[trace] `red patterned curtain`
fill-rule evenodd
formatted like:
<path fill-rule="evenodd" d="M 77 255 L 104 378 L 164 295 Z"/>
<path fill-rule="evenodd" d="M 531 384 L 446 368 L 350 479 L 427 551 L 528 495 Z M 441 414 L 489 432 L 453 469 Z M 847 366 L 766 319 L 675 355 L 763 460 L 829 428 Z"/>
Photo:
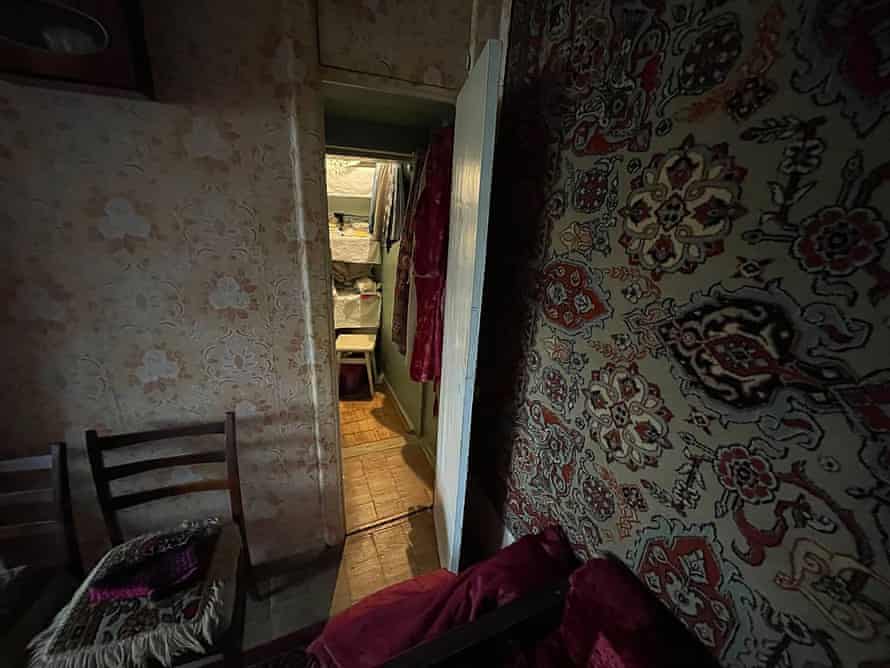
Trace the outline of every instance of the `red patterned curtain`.
<path fill-rule="evenodd" d="M 448 228 L 450 206 L 453 129 L 447 128 L 436 132 L 433 136 L 427 159 L 423 189 L 420 193 L 413 222 L 414 242 L 414 268 L 417 303 L 417 325 L 412 352 L 410 375 L 417 382 L 437 381 L 440 377 L 443 330 L 445 277 L 447 262 Z"/>

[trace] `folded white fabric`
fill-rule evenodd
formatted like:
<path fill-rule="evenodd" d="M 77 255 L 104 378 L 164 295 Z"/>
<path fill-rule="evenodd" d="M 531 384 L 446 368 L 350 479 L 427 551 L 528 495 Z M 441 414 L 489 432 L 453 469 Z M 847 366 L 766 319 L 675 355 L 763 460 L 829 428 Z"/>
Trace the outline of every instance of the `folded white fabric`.
<path fill-rule="evenodd" d="M 378 292 L 378 286 L 375 280 L 368 277 L 364 277 L 357 279 L 354 283 L 360 294 L 370 294 Z"/>

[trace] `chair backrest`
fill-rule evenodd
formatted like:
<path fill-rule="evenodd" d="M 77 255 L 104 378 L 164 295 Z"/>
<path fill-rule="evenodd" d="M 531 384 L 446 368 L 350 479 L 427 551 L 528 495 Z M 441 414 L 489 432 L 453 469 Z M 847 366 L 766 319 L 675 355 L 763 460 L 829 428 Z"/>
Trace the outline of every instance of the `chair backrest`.
<path fill-rule="evenodd" d="M 73 523 L 65 443 L 51 444 L 47 455 L 0 460 L 0 555 L 6 567 L 25 565 L 40 566 L 66 566 L 74 576 L 83 573 Z"/>
<path fill-rule="evenodd" d="M 227 411 L 224 421 L 212 423 L 133 433 L 99 436 L 95 430 L 86 431 L 86 445 L 98 498 L 112 544 L 121 544 L 123 538 L 117 515 L 120 510 L 167 497 L 217 490 L 228 490 L 232 520 L 238 525 L 243 545 L 247 549 L 237 455 L 235 414 Z M 226 463 L 226 477 L 152 488 L 126 494 L 112 495 L 110 484 L 112 481 L 154 470 L 208 463 Z M 106 466 L 104 452 L 145 443 L 177 438 L 211 435 L 224 434 L 224 448 L 208 451 L 147 459 L 116 465 Z"/>

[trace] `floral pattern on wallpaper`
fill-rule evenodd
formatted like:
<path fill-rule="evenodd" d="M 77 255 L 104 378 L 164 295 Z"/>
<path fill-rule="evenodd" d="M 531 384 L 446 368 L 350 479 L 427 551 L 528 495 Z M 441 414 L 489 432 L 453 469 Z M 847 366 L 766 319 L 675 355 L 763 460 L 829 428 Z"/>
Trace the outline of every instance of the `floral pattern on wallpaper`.
<path fill-rule="evenodd" d="M 498 474 L 492 492 L 502 500 L 506 524 L 516 536 L 559 522 L 583 557 L 604 549 L 620 557 L 726 666 L 882 666 L 890 654 L 890 363 L 886 348 L 890 310 L 890 167 L 883 149 L 890 144 L 890 4 L 886 0 L 825 2 L 764 1 L 518 0 L 514 4 L 496 178 L 493 226 L 481 347 L 480 408 L 488 424 L 497 424 L 497 446 L 479 457 Z M 504 353 L 506 328 L 514 330 L 521 344 Z M 526 294 L 522 303 L 501 299 L 504 293 Z"/>
<path fill-rule="evenodd" d="M 88 561 L 100 555 L 106 540 L 83 450 L 83 429 L 118 432 L 221 419 L 226 410 L 236 410 L 248 537 L 255 562 L 316 550 L 337 540 L 342 530 L 330 346 L 332 338 L 326 245 L 321 97 L 315 79 L 314 3 L 269 4 L 264 10 L 238 2 L 170 2 L 146 8 L 146 29 L 160 101 L 127 101 L 2 84 L 0 97 L 0 197 L 2 201 L 4 307 L 0 319 L 5 349 L 0 356 L 0 384 L 9 418 L 2 427 L 5 454 L 34 453 L 53 440 L 68 440 L 71 451 L 77 526 Z M 161 502 L 126 520 L 134 530 L 164 526 L 177 516 L 175 506 Z M 191 496 L 191 509 L 227 513 L 223 496 Z M 184 482 L 200 472 L 176 469 L 159 474 L 158 482 Z"/>

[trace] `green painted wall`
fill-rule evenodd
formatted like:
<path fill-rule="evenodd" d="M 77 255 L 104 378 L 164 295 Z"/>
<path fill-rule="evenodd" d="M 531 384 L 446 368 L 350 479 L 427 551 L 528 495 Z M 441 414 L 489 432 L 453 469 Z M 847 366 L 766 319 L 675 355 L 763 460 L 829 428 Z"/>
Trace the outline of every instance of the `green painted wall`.
<path fill-rule="evenodd" d="M 417 430 L 421 424 L 422 396 L 422 384 L 412 381 L 409 374 L 408 359 L 399 352 L 392 340 L 392 323 L 399 244 L 395 243 L 387 253 L 384 243 L 381 273 L 383 302 L 382 307 L 382 320 L 379 338 L 379 348 L 381 368 L 388 382 Z"/>
<path fill-rule="evenodd" d="M 434 415 L 434 410 L 436 395 L 434 387 L 432 383 L 425 383 L 422 404 L 423 420 L 423 433 L 422 438 L 425 448 L 435 457 L 436 451 L 438 420 L 437 415 Z"/>

